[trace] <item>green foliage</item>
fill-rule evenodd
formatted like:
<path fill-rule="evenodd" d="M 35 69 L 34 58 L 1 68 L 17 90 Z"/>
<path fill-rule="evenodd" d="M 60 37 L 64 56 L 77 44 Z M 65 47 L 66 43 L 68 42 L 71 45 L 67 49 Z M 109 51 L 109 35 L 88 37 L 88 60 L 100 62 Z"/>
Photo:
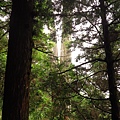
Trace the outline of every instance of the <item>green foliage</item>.
<path fill-rule="evenodd" d="M 11 1 L 9 0 L 2 0 L 0 3 L 0 16 L 4 17 L 5 16 L 10 14 L 11 10 Z"/>
<path fill-rule="evenodd" d="M 88 1 L 83 0 L 79 1 L 74 0 L 64 1 L 57 1 L 53 2 L 49 0 L 44 0 L 38 1 L 36 0 L 34 8 L 35 15 L 34 16 L 33 39 L 34 44 L 33 49 L 31 78 L 30 95 L 30 113 L 29 120 L 62 120 L 67 117 L 72 120 L 82 120 L 86 119 L 91 120 L 106 120 L 111 119 L 110 108 L 110 102 L 104 99 L 108 98 L 108 81 L 105 51 L 104 48 L 103 38 L 100 20 L 100 9 L 97 2 L 93 1 L 94 0 Z M 120 21 L 119 17 L 120 12 L 119 5 L 119 1 L 114 2 L 110 0 L 106 1 L 107 9 L 107 14 L 111 13 L 111 21 L 114 21 L 109 23 L 110 41 L 111 46 L 115 63 L 114 64 L 116 72 L 116 80 L 119 81 L 120 76 L 119 72 L 120 64 L 120 48 L 119 50 L 120 42 Z M 54 56 L 52 49 L 56 43 L 55 44 L 56 39 L 53 34 L 55 34 L 55 25 L 53 24 L 58 24 L 62 19 L 62 40 L 65 40 L 65 43 L 69 49 L 69 47 L 80 49 L 80 53 L 76 59 L 81 65 L 76 67 L 69 62 L 63 61 L 62 62 L 58 60 L 57 56 Z M 6 59 L 7 43 L 6 36 L 3 36 L 5 32 L 9 29 L 8 24 L 9 20 L 4 22 L 0 21 L 2 23 L 0 27 L 4 25 L 3 30 L 0 30 L 0 35 L 2 38 L 0 44 L 0 87 L 1 91 L 0 102 L 0 106 L 2 106 L 3 87 L 3 82 L 5 70 Z M 4 9 L 0 9 L 0 15 L 4 16 L 8 14 L 4 11 L 10 12 L 10 2 L 3 1 L 0 4 Z M 45 24 L 51 32 L 46 34 L 44 30 Z M 72 36 L 73 41 L 66 41 L 68 36 Z M 60 20 L 54 23 L 57 16 Z M 53 13 L 57 11 L 58 15 Z M 9 8 L 7 11 L 7 4 Z M 81 63 L 81 59 L 84 61 Z M 82 27 L 85 25 L 87 27 Z M 62 6 L 63 10 L 61 11 Z"/>
<path fill-rule="evenodd" d="M 6 62 L 7 54 L 7 43 L 8 39 L 7 41 L 7 36 L 8 35 L 4 34 L 4 31 L 0 29 L 0 38 L 1 36 L 0 41 L 0 117 L 1 119 L 1 114 L 3 99 L 4 85 L 5 71 Z"/>
<path fill-rule="evenodd" d="M 105 100 L 93 100 L 96 99 L 105 99 L 106 97 L 105 93 L 106 93 L 108 89 L 107 80 L 106 68 L 105 57 L 105 53 L 103 47 L 102 36 L 97 32 L 99 31 L 95 26 L 99 27 L 101 31 L 101 25 L 97 25 L 99 17 L 100 12 L 96 5 L 91 6 L 92 1 L 89 2 L 83 1 L 79 3 L 85 10 L 89 5 L 92 10 L 85 12 L 83 11 L 81 12 L 77 2 L 75 0 L 72 5 L 71 2 L 67 2 L 63 1 L 58 3 L 59 9 L 56 6 L 56 11 L 59 12 L 61 7 L 59 6 L 63 5 L 63 10 L 62 14 L 66 17 L 63 18 L 63 39 L 72 33 L 74 40 L 69 46 L 81 48 L 80 49 L 85 52 L 77 58 L 78 61 L 83 58 L 87 61 L 91 61 L 88 66 L 90 67 L 82 66 L 74 70 L 72 65 L 67 68 L 66 63 L 60 63 L 56 61 L 50 60 L 47 55 L 43 55 L 43 53 L 39 53 L 34 56 L 38 59 L 33 66 L 33 74 L 37 74 L 36 75 L 36 83 L 39 87 L 35 90 L 39 89 L 44 95 L 40 93 L 39 96 L 40 101 L 38 107 L 40 104 L 44 104 L 45 100 L 41 100 L 42 96 L 46 95 L 45 96 L 49 102 L 49 106 L 47 105 L 48 112 L 45 110 L 39 113 L 39 118 L 42 113 L 44 120 L 45 118 L 54 120 L 63 119 L 67 116 L 72 119 L 89 119 L 93 120 L 110 119 L 109 109 L 110 103 Z M 78 29 L 80 30 L 82 35 L 76 37 L 76 32 L 71 31 L 79 31 L 74 29 L 76 25 L 82 24 L 86 25 L 89 21 L 90 25 L 86 29 L 82 28 Z M 49 18 L 53 11 L 52 10 L 48 12 L 49 7 L 44 5 L 46 1 L 42 3 L 44 7 L 40 7 L 42 10 L 45 17 Z M 49 46 L 45 41 L 49 39 L 49 37 L 46 38 L 44 34 L 40 34 L 44 31 L 40 31 L 38 39 L 42 39 L 43 44 Z M 117 45 L 120 44 L 116 38 L 117 42 L 111 43 L 113 50 L 116 55 L 118 54 L 118 49 Z M 72 11 L 76 6 L 76 10 L 73 17 L 72 15 Z M 70 70 L 66 72 L 60 72 L 70 68 Z M 34 43 L 39 46 L 39 41 Z M 84 45 L 85 43 L 90 46 L 85 47 Z M 95 33 L 91 33 L 95 28 Z M 112 27 L 116 30 L 118 28 Z M 94 38 L 96 41 L 94 44 Z M 71 21 L 74 19 L 76 21 Z M 44 13 L 44 9 L 46 13 Z M 74 25 L 73 27 L 73 23 L 75 23 Z M 39 80 L 38 78 L 37 76 L 39 76 Z M 40 24 L 41 26 L 41 21 Z"/>

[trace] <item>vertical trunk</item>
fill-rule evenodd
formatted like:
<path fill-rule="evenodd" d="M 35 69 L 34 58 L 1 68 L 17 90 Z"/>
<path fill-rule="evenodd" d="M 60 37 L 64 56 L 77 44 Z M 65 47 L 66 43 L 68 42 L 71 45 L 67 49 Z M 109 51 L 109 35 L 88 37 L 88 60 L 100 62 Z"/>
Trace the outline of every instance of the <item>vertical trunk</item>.
<path fill-rule="evenodd" d="M 8 52 L 7 61 L 5 77 L 4 96 L 3 103 L 2 120 L 28 120 L 29 106 L 29 90 L 30 80 L 29 80 L 31 68 L 31 64 L 32 44 L 32 34 L 31 36 L 32 30 L 32 14 L 31 16 L 33 2 L 31 1 L 33 0 L 12 0 L 12 11 L 10 21 L 10 30 L 9 35 Z"/>
<path fill-rule="evenodd" d="M 107 66 L 108 78 L 109 90 L 110 96 L 111 108 L 112 116 L 112 120 L 119 120 L 119 111 L 118 102 L 117 91 L 116 80 L 115 75 L 114 64 L 113 59 L 112 52 L 110 44 L 109 34 L 108 25 L 106 18 L 106 8 L 104 4 L 104 0 L 98 0 L 100 1 L 101 15 L 102 21 L 103 31 L 103 35 L 104 41 L 103 39 L 105 51 L 106 57 Z"/>

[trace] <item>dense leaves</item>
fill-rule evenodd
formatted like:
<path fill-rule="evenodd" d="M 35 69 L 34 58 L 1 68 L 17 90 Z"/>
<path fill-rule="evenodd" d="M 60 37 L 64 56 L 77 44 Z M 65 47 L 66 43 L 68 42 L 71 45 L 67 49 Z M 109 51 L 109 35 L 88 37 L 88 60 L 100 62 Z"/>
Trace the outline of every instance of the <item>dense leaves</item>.
<path fill-rule="evenodd" d="M 33 32 L 33 40 L 34 44 L 33 47 L 32 66 L 30 94 L 30 114 L 29 119 L 32 120 L 65 120 L 69 119 L 74 120 L 87 120 L 85 119 L 94 120 L 106 120 L 111 119 L 111 103 L 109 98 L 110 94 L 108 80 L 109 80 L 108 69 L 108 62 L 106 56 L 105 39 L 102 21 L 102 16 L 103 14 L 100 7 L 100 2 L 97 0 L 89 0 L 91 1 L 83 0 L 56 0 L 52 1 L 48 0 L 42 0 L 40 1 L 35 1 L 34 6 L 33 17 L 34 21 Z M 109 39 L 108 41 L 110 45 L 112 57 L 114 63 L 113 65 L 115 72 L 115 83 L 116 83 L 118 99 L 119 99 L 120 83 L 119 84 L 120 76 L 120 13 L 120 1 L 106 0 L 104 2 L 106 13 L 105 13 L 108 26 L 109 35 Z M 0 21 L 2 23 L 0 27 L 1 28 L 0 33 L 1 37 L 0 48 L 0 80 L 3 81 L 4 77 L 7 46 L 7 38 L 6 34 L 9 29 L 8 25 L 9 23 L 9 19 L 4 21 Z M 7 1 L 0 2 L 1 7 L 0 12 L 1 17 L 9 16 L 11 2 Z M 60 58 L 56 54 L 58 51 L 55 46 L 58 39 L 58 33 L 61 38 L 62 43 L 65 47 L 62 47 L 62 51 L 66 51 L 63 53 L 61 52 L 64 58 Z M 75 49 L 80 52 L 75 53 L 77 57 L 75 63 L 71 63 L 68 59 L 70 59 L 70 50 L 72 53 Z M 3 83 L 0 87 L 1 91 L 1 100 L 3 95 Z M 67 46 L 64 45 L 67 43 Z M 64 56 L 68 55 L 68 57 Z"/>

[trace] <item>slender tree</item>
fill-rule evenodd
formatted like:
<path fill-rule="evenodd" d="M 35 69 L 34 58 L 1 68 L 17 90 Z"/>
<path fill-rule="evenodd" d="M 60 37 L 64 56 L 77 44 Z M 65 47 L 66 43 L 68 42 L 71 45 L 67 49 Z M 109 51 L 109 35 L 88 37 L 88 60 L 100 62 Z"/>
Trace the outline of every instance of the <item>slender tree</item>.
<path fill-rule="evenodd" d="M 7 61 L 5 77 L 4 90 L 3 108 L 2 113 L 2 120 L 28 120 L 29 108 L 29 95 L 30 77 L 31 65 L 32 45 L 32 17 L 33 1 L 31 0 L 12 0 L 12 10 L 10 18 L 10 26 L 9 37 L 8 50 Z"/>
<path fill-rule="evenodd" d="M 114 65 L 114 61 L 113 57 L 110 43 L 110 39 L 108 27 L 108 21 L 106 19 L 106 8 L 104 2 L 104 0 L 98 0 L 100 1 L 101 15 L 102 22 L 103 32 L 103 38 L 104 46 L 106 57 L 107 68 L 108 78 L 109 90 L 110 96 L 111 108 L 112 116 L 112 120 L 119 120 L 119 110 L 118 103 L 117 90 L 116 81 L 115 74 Z"/>

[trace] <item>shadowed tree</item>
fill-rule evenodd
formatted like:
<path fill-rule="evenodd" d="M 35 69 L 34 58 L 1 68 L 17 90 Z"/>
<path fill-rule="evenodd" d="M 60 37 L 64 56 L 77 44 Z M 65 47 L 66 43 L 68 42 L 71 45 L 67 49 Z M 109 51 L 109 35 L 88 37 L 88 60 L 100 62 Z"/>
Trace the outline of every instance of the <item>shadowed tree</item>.
<path fill-rule="evenodd" d="M 119 120 L 119 111 L 118 100 L 117 91 L 116 80 L 115 76 L 114 61 L 113 54 L 111 48 L 110 41 L 110 37 L 108 27 L 108 22 L 106 18 L 106 10 L 104 2 L 106 1 L 103 0 L 99 0 L 100 4 L 101 12 L 102 25 L 103 29 L 103 38 L 104 46 L 106 57 L 107 68 L 108 78 L 109 91 L 110 95 L 111 109 L 112 116 L 112 120 Z"/>
<path fill-rule="evenodd" d="M 7 62 L 5 75 L 4 92 L 3 107 L 2 116 L 2 120 L 28 120 L 29 108 L 29 95 L 30 77 L 31 65 L 32 45 L 32 17 L 33 1 L 31 0 L 12 0 L 12 10 L 10 18 L 10 25 L 9 38 L 8 49 Z"/>

